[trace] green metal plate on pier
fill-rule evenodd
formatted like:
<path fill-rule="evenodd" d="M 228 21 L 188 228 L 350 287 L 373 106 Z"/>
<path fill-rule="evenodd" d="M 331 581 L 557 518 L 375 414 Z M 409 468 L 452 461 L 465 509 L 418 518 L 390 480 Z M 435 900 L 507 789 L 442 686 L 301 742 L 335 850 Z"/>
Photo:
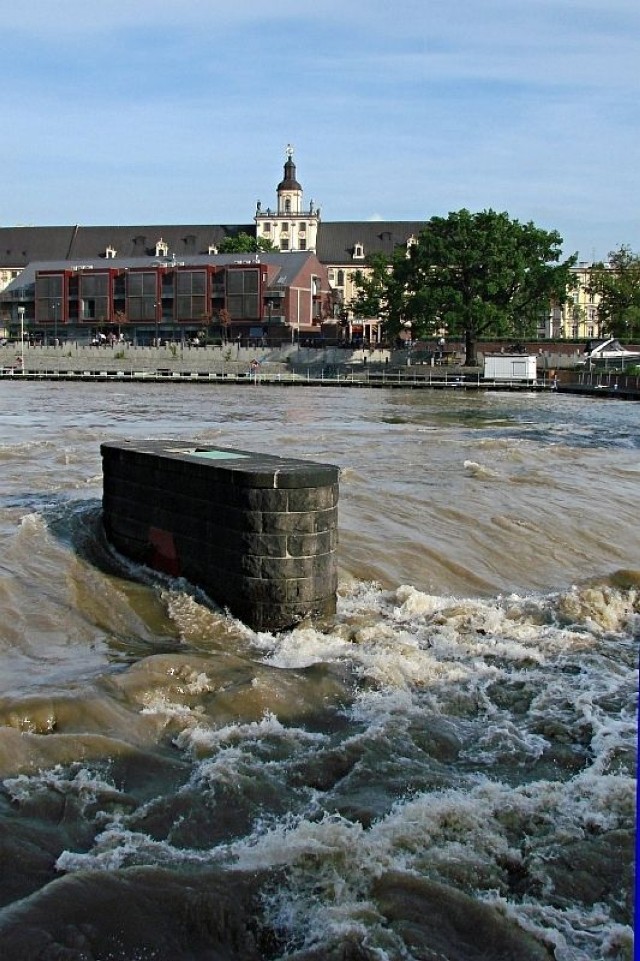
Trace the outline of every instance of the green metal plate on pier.
<path fill-rule="evenodd" d="M 237 453 L 231 451 L 212 449 L 184 448 L 168 448 L 167 453 L 175 453 L 193 456 L 200 458 L 215 460 L 236 459 L 246 459 L 249 455 Z"/>

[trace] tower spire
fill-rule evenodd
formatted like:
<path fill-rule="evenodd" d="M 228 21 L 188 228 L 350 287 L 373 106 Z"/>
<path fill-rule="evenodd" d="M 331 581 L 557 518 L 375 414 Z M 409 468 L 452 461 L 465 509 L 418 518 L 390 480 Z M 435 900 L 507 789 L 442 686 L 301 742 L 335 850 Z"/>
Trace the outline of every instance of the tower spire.
<path fill-rule="evenodd" d="M 303 189 L 297 178 L 293 144 L 287 143 L 285 150 L 285 157 L 283 177 L 277 187 L 277 211 L 263 209 L 261 204 L 257 205 L 255 217 L 256 237 L 267 239 L 280 251 L 315 251 L 318 225 L 320 220 L 320 210 L 311 202 L 308 210 L 303 210 Z"/>

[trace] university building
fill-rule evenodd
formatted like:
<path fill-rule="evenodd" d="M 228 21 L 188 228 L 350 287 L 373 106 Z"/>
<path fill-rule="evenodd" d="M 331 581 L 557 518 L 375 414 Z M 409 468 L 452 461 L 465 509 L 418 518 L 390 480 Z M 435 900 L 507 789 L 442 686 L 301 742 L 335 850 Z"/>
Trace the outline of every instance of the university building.
<path fill-rule="evenodd" d="M 291 147 L 287 147 L 282 180 L 277 185 L 275 207 L 256 205 L 253 223 L 230 225 L 0 227 L 0 336 L 17 337 L 22 325 L 31 339 L 45 343 L 66 340 L 86 342 L 100 335 L 123 336 L 140 344 L 205 336 L 208 341 L 281 343 L 295 340 L 318 343 L 365 340 L 374 344 L 382 338 L 378 319 L 354 317 L 348 307 L 355 294 L 354 275 L 365 268 L 369 254 L 391 256 L 396 247 L 412 244 L 424 226 L 424 221 L 366 221 L 324 222 L 313 200 L 305 204 Z M 584 303 L 584 265 L 568 304 L 553 308 L 541 320 L 538 337 L 598 337 L 597 303 Z M 220 254 L 222 242 L 243 233 L 272 243 L 274 251 L 251 254 Z"/>

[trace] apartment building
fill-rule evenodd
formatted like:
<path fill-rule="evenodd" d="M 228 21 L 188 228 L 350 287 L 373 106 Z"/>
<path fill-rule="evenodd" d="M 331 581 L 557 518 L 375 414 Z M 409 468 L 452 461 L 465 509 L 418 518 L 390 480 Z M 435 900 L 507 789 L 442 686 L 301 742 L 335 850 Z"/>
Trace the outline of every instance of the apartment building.
<path fill-rule="evenodd" d="M 289 255 L 278 253 L 242 256 L 213 254 L 178 257 L 117 257 L 30 263 L 0 296 L 0 303 L 10 334 L 24 327 L 30 340 L 45 344 L 71 340 L 84 343 L 97 339 L 125 338 L 138 344 L 195 341 L 281 344 L 290 340 L 300 341 L 320 336 L 324 319 L 333 315 L 334 297 L 328 282 L 327 270 L 311 251 Z"/>

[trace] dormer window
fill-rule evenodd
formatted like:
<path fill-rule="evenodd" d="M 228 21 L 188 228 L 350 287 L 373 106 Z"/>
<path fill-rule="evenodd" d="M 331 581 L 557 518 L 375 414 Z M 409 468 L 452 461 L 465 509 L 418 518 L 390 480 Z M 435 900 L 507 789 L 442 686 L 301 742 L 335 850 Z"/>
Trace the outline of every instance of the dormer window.
<path fill-rule="evenodd" d="M 160 240 L 156 242 L 155 249 L 155 257 L 168 257 L 168 244 L 164 240 L 160 239 Z"/>
<path fill-rule="evenodd" d="M 218 247 L 214 244 L 210 244 L 208 247 L 208 254 L 210 255 L 214 255 L 218 254 Z"/>
<path fill-rule="evenodd" d="M 364 259 L 364 248 L 362 243 L 355 243 L 353 251 L 353 259 Z"/>
<path fill-rule="evenodd" d="M 114 259 L 117 252 L 115 248 L 110 245 L 105 249 L 105 259 Z"/>

